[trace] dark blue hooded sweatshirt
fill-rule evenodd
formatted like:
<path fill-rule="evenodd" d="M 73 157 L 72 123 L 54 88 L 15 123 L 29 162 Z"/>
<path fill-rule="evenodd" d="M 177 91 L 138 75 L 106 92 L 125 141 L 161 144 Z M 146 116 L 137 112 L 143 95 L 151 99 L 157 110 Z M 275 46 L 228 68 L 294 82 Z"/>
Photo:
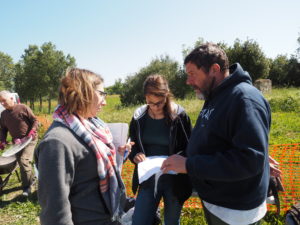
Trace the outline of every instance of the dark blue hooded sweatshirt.
<path fill-rule="evenodd" d="M 271 114 L 269 105 L 260 92 L 253 86 L 248 72 L 244 71 L 239 64 L 235 64 L 230 67 L 230 75 L 216 88 L 213 91 L 205 102 L 192 133 L 187 149 L 187 155 L 186 168 L 194 187 L 198 193 L 201 199 L 216 205 L 233 209 L 244 210 L 252 209 L 258 207 L 266 199 L 269 180 L 268 141 L 268 137 L 271 120 Z"/>

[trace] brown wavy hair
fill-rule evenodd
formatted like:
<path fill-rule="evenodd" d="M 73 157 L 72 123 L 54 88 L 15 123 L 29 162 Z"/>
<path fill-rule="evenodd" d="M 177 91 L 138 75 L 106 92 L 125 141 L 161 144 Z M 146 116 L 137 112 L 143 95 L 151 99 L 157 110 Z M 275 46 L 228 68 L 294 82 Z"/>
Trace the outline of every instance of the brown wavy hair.
<path fill-rule="evenodd" d="M 63 105 L 69 114 L 77 113 L 81 115 L 85 116 L 93 103 L 95 96 L 95 92 L 96 86 L 103 83 L 103 78 L 99 75 L 85 69 L 72 68 L 67 70 L 65 76 L 61 80 L 59 91 L 59 96 L 58 101 L 60 105 Z"/>
<path fill-rule="evenodd" d="M 173 96 L 169 88 L 169 85 L 167 80 L 161 75 L 157 74 L 153 74 L 153 75 L 148 76 L 144 82 L 143 86 L 144 96 L 149 95 L 153 95 L 159 97 L 165 97 L 166 99 L 166 103 L 163 109 L 165 117 L 166 117 L 168 122 L 171 122 L 174 118 L 174 113 L 172 108 Z"/>

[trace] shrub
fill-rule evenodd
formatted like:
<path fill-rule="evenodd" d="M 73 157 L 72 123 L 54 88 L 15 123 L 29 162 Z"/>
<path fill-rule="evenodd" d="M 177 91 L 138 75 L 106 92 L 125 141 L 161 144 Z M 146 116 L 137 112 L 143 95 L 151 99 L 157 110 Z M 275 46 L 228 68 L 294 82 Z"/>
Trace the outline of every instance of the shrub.
<path fill-rule="evenodd" d="M 300 110 L 300 100 L 291 96 L 286 96 L 288 97 L 280 98 L 273 98 L 269 100 L 270 106 L 271 106 L 272 112 L 299 112 Z"/>

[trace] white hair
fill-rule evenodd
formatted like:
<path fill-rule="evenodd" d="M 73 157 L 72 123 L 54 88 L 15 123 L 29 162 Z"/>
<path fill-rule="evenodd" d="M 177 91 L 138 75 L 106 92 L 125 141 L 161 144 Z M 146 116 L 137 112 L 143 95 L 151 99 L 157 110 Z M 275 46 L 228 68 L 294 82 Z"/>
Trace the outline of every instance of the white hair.
<path fill-rule="evenodd" d="M 1 97 L 6 99 L 14 97 L 12 96 L 14 95 L 10 92 L 6 90 L 2 90 L 4 91 L 0 91 L 0 97 Z"/>

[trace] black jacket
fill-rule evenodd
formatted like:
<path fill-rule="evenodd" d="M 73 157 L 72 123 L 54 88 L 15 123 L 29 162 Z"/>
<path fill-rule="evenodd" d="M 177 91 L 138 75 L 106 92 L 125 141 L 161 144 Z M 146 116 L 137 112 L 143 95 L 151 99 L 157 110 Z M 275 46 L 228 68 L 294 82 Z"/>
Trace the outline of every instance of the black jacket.
<path fill-rule="evenodd" d="M 271 115 L 270 108 L 268 103 L 261 94 L 252 84 L 249 74 L 241 68 L 240 64 L 235 64 L 230 67 L 231 75 L 224 80 L 212 93 L 206 101 L 194 127 L 187 150 L 188 157 L 186 163 L 186 167 L 194 187 L 197 191 L 201 199 L 213 204 L 233 209 L 244 210 L 254 209 L 260 205 L 266 199 L 269 180 L 268 137 L 271 120 Z"/>
<path fill-rule="evenodd" d="M 191 132 L 192 127 L 191 124 L 190 119 L 181 106 L 174 104 L 176 115 L 175 119 L 171 122 L 170 129 L 169 155 L 176 154 L 177 152 L 182 151 L 181 155 L 186 157 L 186 149 Z M 148 110 L 148 106 L 144 105 L 136 110 L 130 124 L 129 133 L 131 140 L 135 142 L 133 146 L 130 154 L 129 159 L 135 164 L 133 160 L 136 154 L 142 152 L 147 156 L 147 153 L 144 148 L 141 139 L 145 122 L 146 115 Z M 175 196 L 177 196 L 178 200 L 183 203 L 184 201 L 190 197 L 192 190 L 191 184 L 188 175 L 184 174 L 178 174 L 173 177 L 173 191 Z M 139 186 L 138 179 L 137 164 L 135 166 L 132 183 L 132 190 L 135 194 Z"/>

